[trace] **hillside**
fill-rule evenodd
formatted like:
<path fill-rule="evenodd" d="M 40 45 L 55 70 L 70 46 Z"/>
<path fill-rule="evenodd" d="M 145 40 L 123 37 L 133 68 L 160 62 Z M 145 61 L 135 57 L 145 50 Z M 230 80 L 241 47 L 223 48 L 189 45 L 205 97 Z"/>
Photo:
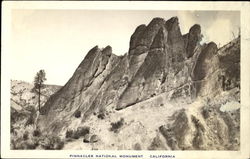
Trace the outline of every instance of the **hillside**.
<path fill-rule="evenodd" d="M 11 97 L 10 101 L 11 107 L 11 131 L 19 131 L 20 127 L 24 127 L 27 125 L 33 124 L 35 118 L 37 118 L 38 102 L 38 95 L 32 90 L 34 86 L 30 83 L 23 81 L 15 80 L 11 80 L 11 91 L 10 89 Z M 42 105 L 46 102 L 49 97 L 61 88 L 61 86 L 53 85 L 44 85 L 46 86 L 42 89 L 41 96 L 41 103 Z"/>

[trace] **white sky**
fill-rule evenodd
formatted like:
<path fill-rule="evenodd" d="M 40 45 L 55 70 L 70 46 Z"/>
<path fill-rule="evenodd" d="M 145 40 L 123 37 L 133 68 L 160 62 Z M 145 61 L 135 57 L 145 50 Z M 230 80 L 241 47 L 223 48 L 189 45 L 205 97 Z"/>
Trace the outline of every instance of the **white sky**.
<path fill-rule="evenodd" d="M 204 42 L 214 41 L 221 46 L 233 39 L 233 32 L 237 37 L 240 24 L 240 17 L 239 12 L 227 11 L 164 11 L 125 11 L 83 10 L 12 10 L 12 17 L 11 40 L 11 79 L 22 80 L 32 82 L 36 72 L 41 69 L 45 70 L 47 78 L 46 83 L 53 84 L 64 85 L 69 79 L 88 51 L 96 45 L 103 47 L 110 45 L 113 49 L 114 54 L 121 55 L 127 52 L 129 48 L 129 41 L 130 37 L 138 25 L 143 24 L 147 24 L 155 17 L 161 17 L 166 20 L 174 16 L 178 16 L 182 34 L 187 33 L 189 29 L 193 24 L 197 23 L 201 25 L 202 32 L 204 36 Z"/>

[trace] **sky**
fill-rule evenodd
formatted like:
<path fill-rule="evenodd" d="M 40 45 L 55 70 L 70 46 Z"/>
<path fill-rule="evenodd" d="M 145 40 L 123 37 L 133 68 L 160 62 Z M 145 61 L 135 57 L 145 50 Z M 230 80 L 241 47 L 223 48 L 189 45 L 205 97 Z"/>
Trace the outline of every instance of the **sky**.
<path fill-rule="evenodd" d="M 141 10 L 135 11 L 123 10 L 45 10 L 17 9 L 12 11 L 11 32 L 11 51 L 10 55 L 11 59 L 11 78 L 14 80 L 21 80 L 29 82 L 33 82 L 35 74 L 41 69 L 45 69 L 47 80 L 45 83 L 50 84 L 64 85 L 70 78 L 73 74 L 75 70 L 90 49 L 97 45 L 101 48 L 110 45 L 115 55 L 122 55 L 128 52 L 130 38 L 137 26 L 141 24 L 147 24 L 155 17 L 161 17 L 166 20 L 174 16 L 178 17 L 182 34 L 187 33 L 192 25 L 196 24 L 200 24 L 204 37 L 202 42 L 208 42 L 213 41 L 221 46 L 227 43 L 237 36 L 240 28 L 240 13 L 236 11 L 166 11 L 154 10 L 146 11 Z"/>

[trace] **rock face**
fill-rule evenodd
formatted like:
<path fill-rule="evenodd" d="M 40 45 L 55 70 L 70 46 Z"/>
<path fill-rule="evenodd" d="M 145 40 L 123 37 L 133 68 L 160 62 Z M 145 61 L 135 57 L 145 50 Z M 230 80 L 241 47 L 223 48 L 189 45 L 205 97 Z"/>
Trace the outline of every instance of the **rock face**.
<path fill-rule="evenodd" d="M 187 34 L 183 35 L 181 33 L 177 16 L 166 21 L 161 18 L 155 18 L 147 25 L 141 25 L 137 27 L 130 40 L 130 45 L 129 52 L 123 56 L 117 56 L 112 53 L 112 48 L 109 46 L 103 49 L 98 48 L 97 46 L 90 50 L 71 78 L 64 87 L 63 87 L 49 99 L 43 107 L 39 122 L 40 127 L 55 132 L 61 132 L 75 120 L 74 114 L 77 112 L 81 114 L 80 118 L 83 122 L 94 113 L 102 113 L 108 110 L 120 110 L 138 103 L 164 94 L 167 101 L 182 101 L 190 104 L 199 98 L 210 97 L 215 97 L 222 92 L 231 90 L 240 86 L 240 37 L 234 40 L 221 48 L 217 48 L 217 45 L 213 42 L 201 45 L 200 42 L 202 37 L 200 25 L 196 24 L 192 26 Z M 173 149 L 185 148 L 185 143 L 184 134 L 172 137 L 168 133 L 167 129 L 163 126 L 158 129 L 167 140 L 168 145 Z M 184 111 L 179 113 L 179 120 L 174 121 L 171 131 L 187 133 L 191 128 L 188 124 L 189 118 Z M 195 124 L 197 128 L 197 134 L 202 134 L 203 130 L 199 125 Z M 194 116 L 192 122 L 197 123 L 196 119 Z M 193 142 L 200 142 L 198 139 Z M 179 128 L 179 124 L 184 125 Z"/>
<path fill-rule="evenodd" d="M 184 36 L 186 38 L 185 43 L 186 41 L 186 53 L 188 58 L 193 56 L 194 52 L 194 50 L 199 42 L 200 42 L 202 37 L 201 33 L 201 29 L 200 25 L 196 24 L 194 25 L 190 28 L 189 33 Z"/>

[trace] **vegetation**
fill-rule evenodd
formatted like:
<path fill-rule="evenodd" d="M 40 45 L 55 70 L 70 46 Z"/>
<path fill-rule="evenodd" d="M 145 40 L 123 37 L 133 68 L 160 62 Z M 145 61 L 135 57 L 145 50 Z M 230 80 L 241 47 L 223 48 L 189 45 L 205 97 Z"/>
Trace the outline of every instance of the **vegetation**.
<path fill-rule="evenodd" d="M 77 130 L 73 131 L 75 130 L 67 130 L 66 133 L 65 137 L 68 138 L 79 139 L 81 137 L 86 136 L 84 135 L 89 134 L 90 128 L 86 126 L 82 126 L 84 127 L 78 127 Z"/>
<path fill-rule="evenodd" d="M 124 118 L 121 118 L 120 120 L 114 123 L 111 123 L 111 127 L 110 130 L 115 132 L 116 134 L 118 132 L 120 128 L 124 125 Z"/>
<path fill-rule="evenodd" d="M 33 136 L 36 137 L 42 136 L 41 135 L 41 134 L 40 130 L 34 130 L 33 132 Z"/>
<path fill-rule="evenodd" d="M 59 137 L 55 135 L 51 134 L 42 134 L 40 130 L 39 129 L 35 129 L 34 131 L 34 125 L 32 125 L 25 127 L 21 127 L 18 132 L 12 133 L 11 136 L 11 149 L 18 150 L 18 149 L 23 150 L 28 149 L 26 150 L 35 149 L 39 149 L 54 150 L 58 150 L 62 149 L 64 145 L 64 141 Z"/>
<path fill-rule="evenodd" d="M 46 135 L 43 139 L 43 142 L 41 142 L 41 145 L 43 149 L 48 150 L 59 150 L 63 148 L 64 144 L 64 142 L 59 138 L 61 137 L 55 136 Z"/>
<path fill-rule="evenodd" d="M 99 114 L 96 116 L 100 119 L 104 119 L 105 118 L 105 114 L 103 112 Z"/>
<path fill-rule="evenodd" d="M 46 79 L 45 75 L 46 75 L 44 70 L 41 70 L 38 72 L 37 73 L 34 80 L 34 89 L 35 91 L 38 95 L 38 106 L 40 114 L 41 112 L 41 101 L 40 103 L 41 99 L 41 90 L 44 86 L 44 81 L 46 81 Z"/>
<path fill-rule="evenodd" d="M 66 133 L 66 138 L 72 138 L 74 131 L 72 130 L 67 130 Z"/>
<path fill-rule="evenodd" d="M 140 143 L 136 143 L 133 147 L 134 150 L 142 150 Z"/>
<path fill-rule="evenodd" d="M 80 135 L 81 136 L 85 136 L 83 135 L 89 134 L 90 128 L 86 126 L 82 127 L 78 127 L 77 130 L 77 131 Z"/>
<path fill-rule="evenodd" d="M 97 116 L 99 119 L 104 119 L 106 115 L 106 113 L 105 115 L 106 111 L 103 107 L 99 112 Z"/>
<path fill-rule="evenodd" d="M 77 110 L 74 114 L 74 115 L 76 118 L 80 118 L 81 116 L 81 111 Z"/>
<path fill-rule="evenodd" d="M 161 150 L 162 148 L 162 150 L 166 149 L 164 145 L 163 141 L 161 141 L 159 136 L 155 136 L 157 137 L 153 138 L 153 140 L 151 144 L 148 148 L 148 150 Z"/>

